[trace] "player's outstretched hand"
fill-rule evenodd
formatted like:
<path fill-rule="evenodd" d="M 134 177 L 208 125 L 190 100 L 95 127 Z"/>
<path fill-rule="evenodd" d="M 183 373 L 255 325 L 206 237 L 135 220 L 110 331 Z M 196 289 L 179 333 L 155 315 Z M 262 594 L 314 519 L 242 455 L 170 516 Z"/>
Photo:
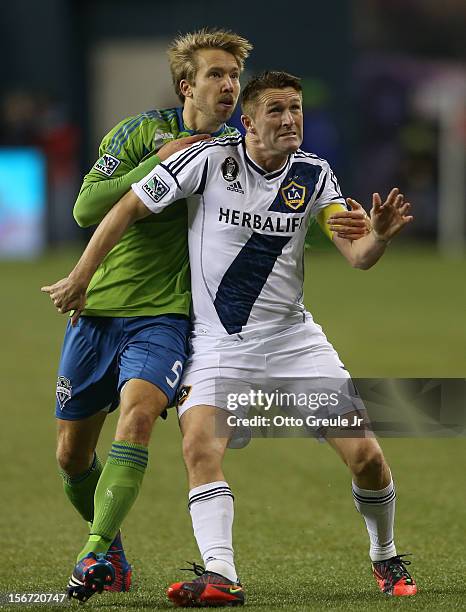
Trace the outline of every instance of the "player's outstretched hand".
<path fill-rule="evenodd" d="M 370 213 L 374 236 L 378 239 L 387 242 L 392 238 L 404 227 L 413 220 L 413 216 L 408 214 L 411 206 L 409 202 L 405 202 L 404 195 L 400 192 L 398 188 L 393 188 L 383 204 L 379 193 L 373 193 L 372 208 Z"/>
<path fill-rule="evenodd" d="M 50 298 L 57 309 L 61 313 L 65 313 L 74 310 L 71 320 L 72 325 L 75 326 L 85 306 L 86 300 L 86 288 L 70 277 L 67 277 L 50 286 L 45 286 L 41 287 L 41 291 L 49 294 Z"/>
<path fill-rule="evenodd" d="M 157 156 L 163 161 L 175 153 L 184 149 L 199 141 L 212 139 L 209 134 L 197 134 L 191 136 L 185 137 L 175 140 L 170 141 L 161 147 L 157 153 Z"/>
<path fill-rule="evenodd" d="M 357 240 L 368 234 L 372 229 L 371 221 L 364 209 L 360 204 L 353 200 L 348 199 L 348 203 L 351 208 L 350 212 L 342 210 L 331 215 L 327 222 L 331 231 L 335 233 L 339 237 L 351 240 Z"/>

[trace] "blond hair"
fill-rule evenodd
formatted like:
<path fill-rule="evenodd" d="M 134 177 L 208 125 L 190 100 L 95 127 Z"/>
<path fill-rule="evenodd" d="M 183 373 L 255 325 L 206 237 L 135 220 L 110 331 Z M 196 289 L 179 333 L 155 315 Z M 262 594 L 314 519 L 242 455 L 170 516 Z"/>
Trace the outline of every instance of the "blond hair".
<path fill-rule="evenodd" d="M 197 31 L 178 36 L 169 46 L 167 51 L 172 78 L 176 93 L 183 103 L 184 97 L 180 89 L 180 81 L 187 80 L 190 84 L 194 83 L 198 67 L 196 61 L 196 52 L 203 49 L 221 49 L 233 55 L 238 64 L 239 70 L 243 70 L 245 60 L 248 56 L 253 47 L 247 39 L 228 30 L 219 29 L 211 30 L 206 27 Z"/>

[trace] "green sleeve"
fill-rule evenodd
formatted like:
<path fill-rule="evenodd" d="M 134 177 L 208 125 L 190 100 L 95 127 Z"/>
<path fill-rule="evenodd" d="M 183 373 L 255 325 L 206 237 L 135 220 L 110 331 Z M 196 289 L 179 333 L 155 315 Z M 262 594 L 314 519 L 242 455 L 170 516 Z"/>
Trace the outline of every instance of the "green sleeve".
<path fill-rule="evenodd" d="M 92 181 L 86 180 L 89 175 L 85 178 L 74 207 L 73 214 L 76 221 L 81 227 L 87 227 L 99 223 L 116 202 L 131 189 L 132 184 L 139 181 L 145 176 L 150 173 L 153 168 L 161 162 L 160 158 L 154 155 L 141 163 L 135 168 L 123 175 L 115 178 L 107 179 L 104 177 L 96 181 Z"/>
<path fill-rule="evenodd" d="M 99 159 L 85 177 L 73 210 L 73 214 L 76 221 L 80 226 L 85 227 L 99 223 L 116 202 L 131 189 L 131 184 L 140 180 L 150 172 L 161 160 L 155 155 L 155 151 L 151 146 L 146 147 L 145 143 L 153 143 L 154 121 L 140 115 L 133 117 L 128 117 L 115 126 L 103 139 L 99 149 Z M 108 156 L 117 165 L 106 174 L 98 169 L 104 155 Z"/>

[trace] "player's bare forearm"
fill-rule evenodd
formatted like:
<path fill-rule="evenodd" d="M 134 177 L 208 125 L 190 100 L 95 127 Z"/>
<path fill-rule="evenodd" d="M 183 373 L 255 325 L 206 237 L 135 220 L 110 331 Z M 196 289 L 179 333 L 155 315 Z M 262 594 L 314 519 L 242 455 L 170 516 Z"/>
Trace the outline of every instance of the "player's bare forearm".
<path fill-rule="evenodd" d="M 76 282 L 80 282 L 87 287 L 93 275 L 105 257 L 109 252 L 117 243 L 125 232 L 135 221 L 151 214 L 149 210 L 144 206 L 134 192 L 131 190 L 110 210 L 99 225 L 88 244 L 83 254 L 75 268 L 70 274 L 70 277 L 76 278 Z"/>
<path fill-rule="evenodd" d="M 412 216 L 407 214 L 410 208 L 410 203 L 404 201 L 404 196 L 400 193 L 398 188 L 393 188 L 383 204 L 379 193 L 373 193 L 371 216 L 372 231 L 367 235 L 356 241 L 347 240 L 338 236 L 333 237 L 337 247 L 354 268 L 369 269 L 378 261 L 385 251 L 387 245 L 393 237 L 397 235 L 405 226 L 413 220 Z M 356 202 L 349 197 L 348 202 L 351 206 Z"/>
<path fill-rule="evenodd" d="M 361 269 L 368 269 L 374 265 L 381 258 L 385 251 L 388 242 L 378 240 L 373 231 L 356 241 L 346 239 L 339 236 L 334 236 L 333 241 L 338 249 L 353 267 Z"/>
<path fill-rule="evenodd" d="M 74 324 L 85 306 L 86 291 L 92 277 L 104 258 L 117 243 L 125 232 L 134 222 L 151 214 L 134 192 L 130 191 L 110 210 L 98 227 L 88 244 L 83 254 L 75 267 L 67 277 L 50 286 L 41 287 L 41 290 L 49 294 L 51 299 L 59 312 L 64 313 L 71 310 L 75 310 L 72 320 Z"/>

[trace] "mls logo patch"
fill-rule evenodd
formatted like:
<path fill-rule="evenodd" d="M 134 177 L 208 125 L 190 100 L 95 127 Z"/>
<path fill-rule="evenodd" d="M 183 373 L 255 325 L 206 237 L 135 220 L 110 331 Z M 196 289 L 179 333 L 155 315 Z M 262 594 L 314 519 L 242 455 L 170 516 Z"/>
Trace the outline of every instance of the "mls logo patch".
<path fill-rule="evenodd" d="M 109 154 L 104 154 L 95 164 L 94 168 L 107 176 L 111 176 L 119 165 L 120 165 L 121 161 Z"/>
<path fill-rule="evenodd" d="M 142 187 L 143 191 L 147 193 L 156 204 L 161 200 L 163 196 L 169 192 L 169 187 L 161 178 L 157 177 L 153 177 L 147 182 Z"/>
<path fill-rule="evenodd" d="M 56 392 L 56 396 L 60 406 L 60 409 L 63 410 L 66 403 L 71 397 L 72 393 L 72 387 L 70 379 L 63 376 L 59 376 L 57 380 Z"/>
<path fill-rule="evenodd" d="M 238 163 L 234 158 L 229 156 L 223 161 L 221 168 L 223 177 L 226 181 L 230 182 L 234 181 L 237 177 L 239 172 L 239 167 Z"/>
<path fill-rule="evenodd" d="M 297 210 L 304 204 L 306 193 L 306 187 L 298 184 L 293 179 L 289 184 L 282 188 L 281 189 L 281 193 L 283 198 L 286 205 L 293 210 Z"/>
<path fill-rule="evenodd" d="M 191 392 L 192 388 L 192 386 L 183 385 L 178 391 L 177 404 L 178 407 L 183 405 L 183 404 L 188 398 Z"/>

